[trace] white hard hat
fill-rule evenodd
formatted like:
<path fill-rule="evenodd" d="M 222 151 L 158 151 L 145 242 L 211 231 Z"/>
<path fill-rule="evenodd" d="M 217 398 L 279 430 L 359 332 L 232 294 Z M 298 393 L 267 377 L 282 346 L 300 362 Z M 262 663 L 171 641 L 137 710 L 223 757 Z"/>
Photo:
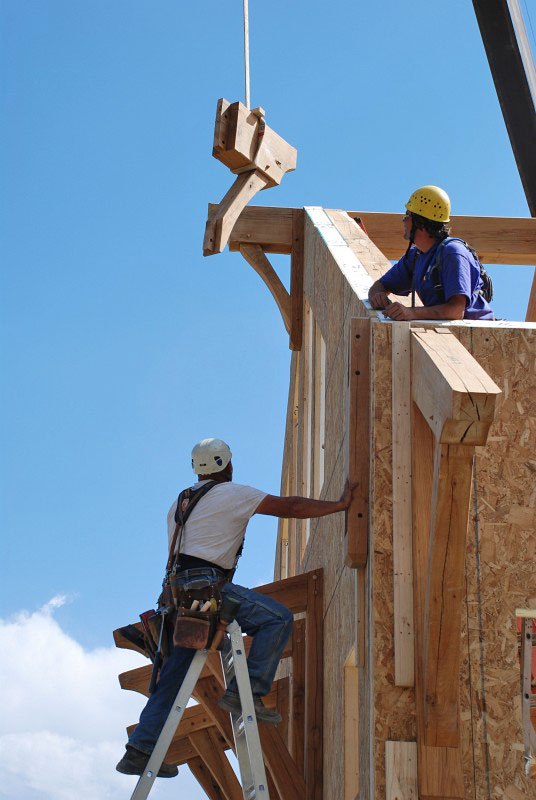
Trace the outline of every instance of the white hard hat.
<path fill-rule="evenodd" d="M 224 441 L 214 438 L 207 438 L 195 445 L 192 451 L 192 467 L 194 472 L 198 475 L 206 475 L 218 472 L 222 470 L 228 465 L 231 460 L 232 454 L 229 447 Z"/>

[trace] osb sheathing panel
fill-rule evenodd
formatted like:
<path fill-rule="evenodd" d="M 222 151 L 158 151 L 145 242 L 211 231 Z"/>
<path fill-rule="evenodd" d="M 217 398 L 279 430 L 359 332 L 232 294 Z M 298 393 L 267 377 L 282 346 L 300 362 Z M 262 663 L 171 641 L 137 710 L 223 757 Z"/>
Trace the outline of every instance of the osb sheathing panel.
<path fill-rule="evenodd" d="M 462 630 L 461 701 L 461 741 L 467 798 L 482 799 L 536 797 L 535 785 L 523 776 L 519 697 L 519 671 L 514 614 L 515 607 L 536 605 L 536 535 L 535 531 L 536 481 L 536 388 L 534 384 L 535 331 L 527 330 L 453 327 L 453 331 L 503 390 L 487 447 L 477 449 L 477 492 L 480 581 L 478 577 L 475 524 L 471 514 L 466 562 L 467 594 Z M 366 590 L 372 600 L 372 631 L 367 630 L 367 646 L 372 645 L 373 774 L 374 798 L 385 799 L 384 741 L 410 741 L 416 738 L 414 691 L 394 686 L 393 566 L 392 549 L 391 348 L 391 325 L 372 321 L 373 439 L 370 560 L 373 580 Z M 349 324 L 351 317 L 367 315 L 344 278 L 336 262 L 310 220 L 306 216 L 305 247 L 305 292 L 326 345 L 326 423 L 325 478 L 321 497 L 337 498 L 344 483 L 347 447 L 346 416 Z M 340 800 L 342 795 L 343 663 L 354 641 L 355 611 L 354 574 L 344 566 L 346 544 L 342 514 L 312 522 L 310 539 L 298 572 L 323 566 L 325 578 L 325 628 L 324 800 Z M 360 670 L 360 776 L 362 800 L 369 798 L 368 667 Z M 354 252 L 360 238 L 350 242 Z"/>
<path fill-rule="evenodd" d="M 477 800 L 486 800 L 488 780 L 492 797 L 517 799 L 516 788 L 526 797 L 536 797 L 536 783 L 523 775 L 519 671 L 515 611 L 518 607 L 536 607 L 536 330 L 492 330 L 479 328 L 457 330 L 461 341 L 502 389 L 487 446 L 476 450 L 476 515 L 474 509 L 468 533 L 467 574 L 467 636 L 462 671 L 462 708 L 470 733 L 463 741 L 466 786 L 471 783 L 470 767 L 475 769 Z"/>

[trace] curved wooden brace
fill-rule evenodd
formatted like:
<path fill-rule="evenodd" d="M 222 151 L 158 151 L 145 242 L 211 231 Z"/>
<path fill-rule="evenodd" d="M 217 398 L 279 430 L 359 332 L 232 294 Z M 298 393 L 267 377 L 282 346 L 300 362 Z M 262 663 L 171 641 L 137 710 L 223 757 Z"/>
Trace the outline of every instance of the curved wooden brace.
<path fill-rule="evenodd" d="M 291 312 L 290 305 L 290 297 L 288 293 L 264 252 L 261 246 L 256 244 L 240 244 L 240 252 L 245 259 L 253 268 L 262 279 L 271 293 L 280 311 L 287 333 L 290 333 Z"/>
<path fill-rule="evenodd" d="M 207 221 L 203 245 L 203 256 L 212 255 L 223 251 L 228 241 L 232 230 L 240 214 L 251 198 L 259 191 L 267 187 L 268 179 L 259 169 L 239 174 L 235 181 L 220 203 L 210 215 Z"/>

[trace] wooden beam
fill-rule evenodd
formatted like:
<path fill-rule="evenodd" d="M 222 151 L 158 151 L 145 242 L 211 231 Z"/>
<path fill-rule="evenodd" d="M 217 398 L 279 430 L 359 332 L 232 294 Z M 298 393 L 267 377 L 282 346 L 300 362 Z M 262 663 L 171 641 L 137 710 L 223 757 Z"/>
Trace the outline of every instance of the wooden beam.
<path fill-rule="evenodd" d="M 531 214 L 536 217 L 536 164 L 534 144 L 536 140 L 536 113 L 535 109 L 536 97 L 532 95 L 529 80 L 534 81 L 534 67 L 529 54 L 529 64 L 524 64 L 515 28 L 519 26 L 519 21 L 512 17 L 511 8 L 512 4 L 505 0 L 473 0 L 474 9 L 512 148 Z"/>
<path fill-rule="evenodd" d="M 268 126 L 263 118 L 263 110 L 257 109 L 251 111 L 239 101 L 231 104 L 222 97 L 218 102 L 217 107 L 214 136 L 213 156 L 227 166 L 232 172 L 239 173 L 246 171 L 258 170 L 266 177 L 267 186 L 271 187 L 279 184 L 286 173 L 296 169 L 297 151 Z"/>
<path fill-rule="evenodd" d="M 305 733 L 305 777 L 307 792 L 304 796 L 307 800 L 322 800 L 323 794 L 323 665 L 324 650 L 323 635 L 323 576 L 322 569 L 307 573 L 308 588 L 307 597 L 305 666 L 306 672 Z"/>
<path fill-rule="evenodd" d="M 464 216 L 457 215 L 451 217 L 450 226 L 451 234 L 468 242 L 477 252 L 482 262 L 487 264 L 536 265 L 536 219 L 529 217 L 498 217 Z M 407 245 L 403 237 L 402 213 L 393 213 L 358 211 L 348 211 L 349 215 L 355 218 L 360 216 L 369 237 L 388 259 L 397 260 L 404 254 Z"/>
<path fill-rule="evenodd" d="M 353 494 L 352 502 L 347 512 L 347 548 L 346 565 L 353 568 L 363 567 L 367 564 L 368 549 L 370 442 L 370 320 L 353 318 L 351 322 L 350 339 L 349 374 L 350 395 L 349 400 L 349 482 L 358 486 Z"/>
<path fill-rule="evenodd" d="M 272 253 L 290 254 L 293 246 L 293 212 L 302 210 L 282 207 L 256 206 L 248 206 L 242 212 L 232 229 L 229 241 L 229 250 L 234 251 L 239 250 L 242 243 L 258 244 L 262 245 L 265 252 Z M 209 203 L 209 215 L 216 206 Z"/>
<path fill-rule="evenodd" d="M 386 800 L 419 800 L 417 781 L 417 746 L 416 742 L 385 741 L 386 791 L 385 796 Z"/>
<path fill-rule="evenodd" d="M 220 746 L 216 732 L 212 729 L 193 731 L 189 737 L 191 743 L 208 769 L 214 781 L 220 789 L 225 800 L 243 800 L 243 792 L 236 776 L 223 750 Z"/>
<path fill-rule="evenodd" d="M 279 309 L 287 333 L 290 333 L 291 319 L 291 303 L 289 293 L 288 293 L 260 245 L 250 244 L 242 244 L 240 247 L 240 252 L 245 259 L 253 268 L 265 283 L 273 297 Z"/>
<path fill-rule="evenodd" d="M 425 743 L 430 746 L 458 747 L 459 743 L 459 682 L 461 635 L 461 621 L 464 592 L 464 567 L 472 478 L 474 447 L 436 444 L 428 564 L 423 627 L 423 678 Z"/>
<path fill-rule="evenodd" d="M 289 347 L 294 351 L 301 351 L 303 336 L 303 318 L 304 296 L 303 290 L 304 274 L 304 225 L 305 217 L 303 209 L 292 209 L 292 237 L 290 290 L 291 316 L 291 323 Z"/>
<path fill-rule="evenodd" d="M 203 246 L 203 254 L 207 256 L 223 251 L 238 217 L 251 198 L 259 191 L 279 184 L 286 173 L 296 168 L 297 151 L 267 125 L 259 112 L 249 110 L 240 102 L 230 104 L 223 98 L 218 101 L 215 126 L 213 155 L 238 175 L 233 185 L 216 208 L 209 209 Z"/>
<path fill-rule="evenodd" d="M 411 336 L 413 398 L 430 425 L 437 440 L 446 444 L 484 445 L 494 416 L 496 399 L 501 391 L 479 364 L 452 333 L 429 329 L 413 329 Z"/>
<path fill-rule="evenodd" d="M 425 744 L 424 735 L 423 647 L 423 632 L 431 516 L 431 499 L 433 486 L 434 437 L 431 429 L 416 405 L 412 406 L 412 479 L 414 605 L 415 649 L 415 685 L 418 749 L 418 779 L 420 800 L 424 798 L 454 798 L 464 800 L 464 784 L 460 748 L 430 747 Z"/>
<path fill-rule="evenodd" d="M 304 752 L 305 740 L 305 628 L 305 619 L 294 620 L 293 630 L 294 644 L 292 659 L 291 686 L 291 705 L 289 739 L 289 750 L 296 764 L 300 774 L 304 775 L 305 756 Z"/>
<path fill-rule="evenodd" d="M 353 647 L 347 657 L 344 664 L 343 710 L 344 718 L 344 800 L 354 800 L 358 796 L 360 787 L 359 762 L 359 670 L 357 665 L 355 647 Z"/>
<path fill-rule="evenodd" d="M 392 324 L 392 420 L 393 544 L 394 613 L 395 686 L 410 687 L 414 686 L 414 643 L 412 544 L 411 463 L 411 334 L 409 323 L 400 322 Z"/>
<path fill-rule="evenodd" d="M 225 800 L 225 796 L 222 791 L 217 781 L 215 781 L 210 771 L 203 761 L 198 755 L 186 762 L 190 770 L 202 788 L 209 800 Z"/>
<path fill-rule="evenodd" d="M 456 215 L 451 217 L 451 234 L 467 241 L 478 253 L 484 264 L 536 265 L 536 219 L 529 217 L 492 217 Z M 286 207 L 246 206 L 236 221 L 229 237 L 229 250 L 238 252 L 241 243 L 261 244 L 266 253 L 290 253 L 292 249 L 292 211 L 299 210 Z M 370 238 L 388 259 L 397 260 L 402 256 L 406 248 L 401 220 L 402 213 L 360 211 L 347 211 L 352 218 L 360 217 Z M 209 204 L 209 215 L 218 205 Z"/>
<path fill-rule="evenodd" d="M 307 609 L 308 597 L 308 578 L 312 573 L 302 573 L 302 574 L 261 586 L 255 587 L 255 590 L 273 598 L 284 605 L 294 614 L 302 612 Z"/>

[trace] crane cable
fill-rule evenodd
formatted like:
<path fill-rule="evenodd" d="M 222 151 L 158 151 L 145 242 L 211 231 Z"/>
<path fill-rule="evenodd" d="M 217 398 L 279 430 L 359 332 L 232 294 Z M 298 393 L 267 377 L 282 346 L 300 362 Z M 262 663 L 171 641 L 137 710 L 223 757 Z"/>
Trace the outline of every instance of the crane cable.
<path fill-rule="evenodd" d="M 243 0 L 244 26 L 244 57 L 245 79 L 245 104 L 248 110 L 250 109 L 250 85 L 249 62 L 249 23 L 248 0 Z"/>

